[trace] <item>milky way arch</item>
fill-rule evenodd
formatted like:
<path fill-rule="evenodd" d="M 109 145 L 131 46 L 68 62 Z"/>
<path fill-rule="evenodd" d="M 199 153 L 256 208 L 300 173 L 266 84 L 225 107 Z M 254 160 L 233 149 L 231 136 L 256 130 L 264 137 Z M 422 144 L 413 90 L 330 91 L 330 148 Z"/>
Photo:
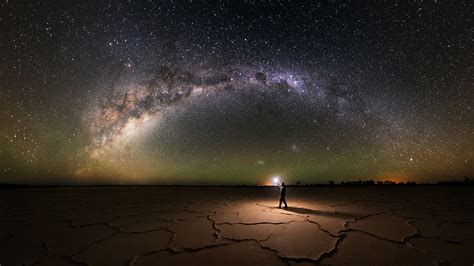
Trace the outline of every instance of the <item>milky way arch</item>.
<path fill-rule="evenodd" d="M 320 109 L 331 114 L 338 123 L 350 123 L 361 128 L 372 119 L 379 118 L 380 114 L 374 111 L 373 107 L 369 106 L 357 91 L 327 78 L 323 78 L 315 73 L 311 74 L 278 69 L 267 69 L 245 66 L 230 66 L 219 68 L 186 69 L 177 67 L 162 66 L 153 71 L 148 71 L 137 78 L 121 78 L 108 93 L 105 97 L 101 97 L 98 103 L 88 115 L 86 124 L 90 138 L 90 144 L 85 148 L 90 158 L 97 161 L 109 161 L 121 153 L 127 153 L 127 142 L 141 138 L 140 132 L 156 128 L 156 124 L 162 124 L 156 119 L 171 111 L 178 106 L 185 106 L 192 101 L 205 101 L 202 96 L 212 96 L 224 91 L 247 92 L 251 90 L 264 93 L 270 92 L 283 98 L 298 97 L 300 103 L 310 105 L 318 105 Z"/>

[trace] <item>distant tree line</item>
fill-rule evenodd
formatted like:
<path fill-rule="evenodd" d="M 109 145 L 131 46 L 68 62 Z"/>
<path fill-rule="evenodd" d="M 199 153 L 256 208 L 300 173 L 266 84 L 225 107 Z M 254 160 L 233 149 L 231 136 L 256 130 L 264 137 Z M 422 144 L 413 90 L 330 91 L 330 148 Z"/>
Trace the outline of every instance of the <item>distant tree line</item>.
<path fill-rule="evenodd" d="M 378 185 L 416 185 L 416 182 L 412 181 L 402 182 L 404 181 L 398 182 L 397 182 L 389 180 L 380 181 L 382 180 L 377 181 L 371 180 L 359 180 L 357 181 L 343 181 L 339 184 L 341 185 L 352 186 L 363 185 L 367 186 Z"/>
<path fill-rule="evenodd" d="M 321 185 L 325 186 L 329 185 L 330 186 L 367 186 L 388 185 L 415 185 L 418 183 L 410 181 L 406 182 L 396 182 L 387 180 L 383 181 L 365 180 L 358 180 L 356 181 L 342 181 L 339 183 L 334 182 L 336 181 L 330 181 L 326 184 L 301 184 L 301 182 L 296 182 L 296 186 L 321 186 Z"/>
<path fill-rule="evenodd" d="M 474 186 L 474 178 L 468 177 L 469 176 L 464 176 L 463 180 L 445 181 L 439 181 L 438 184 L 441 185 L 447 185 L 464 186 Z"/>
<path fill-rule="evenodd" d="M 328 184 L 303 184 L 299 181 L 296 182 L 296 186 L 319 186 L 323 185 L 336 186 L 400 186 L 409 185 L 407 186 L 414 185 L 441 185 L 464 186 L 474 186 L 474 178 L 464 176 L 464 178 L 460 180 L 456 180 L 446 181 L 443 180 L 436 183 L 423 183 L 419 184 L 413 181 L 402 182 L 397 182 L 389 180 L 380 180 L 376 181 L 372 180 L 343 181 L 338 184 L 333 181 L 329 181 Z"/>

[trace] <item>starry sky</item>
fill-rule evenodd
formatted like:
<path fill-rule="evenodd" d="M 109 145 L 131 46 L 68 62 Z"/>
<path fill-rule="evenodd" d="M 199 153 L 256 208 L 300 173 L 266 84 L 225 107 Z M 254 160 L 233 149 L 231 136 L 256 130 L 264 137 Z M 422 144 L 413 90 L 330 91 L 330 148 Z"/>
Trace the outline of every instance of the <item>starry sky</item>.
<path fill-rule="evenodd" d="M 474 175 L 474 130 L 473 125 L 474 81 L 473 72 L 474 9 L 471 1 L 434 1 L 399 3 L 337 1 L 326 3 L 315 1 L 55 1 L 2 1 L 0 11 L 0 183 L 75 184 L 267 184 L 275 174 L 288 183 L 323 183 L 362 179 L 431 182 Z"/>

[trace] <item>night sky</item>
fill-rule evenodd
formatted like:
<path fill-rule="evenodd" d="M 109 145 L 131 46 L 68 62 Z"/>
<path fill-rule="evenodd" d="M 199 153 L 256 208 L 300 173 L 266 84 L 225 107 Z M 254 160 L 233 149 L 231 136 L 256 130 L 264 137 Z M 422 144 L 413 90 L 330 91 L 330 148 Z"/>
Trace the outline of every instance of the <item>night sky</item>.
<path fill-rule="evenodd" d="M 363 179 L 428 182 L 474 175 L 474 130 L 473 126 L 474 78 L 473 73 L 474 9 L 471 1 L 429 1 L 398 4 L 375 1 L 360 3 L 341 1 L 326 3 L 290 1 L 205 1 L 168 1 L 164 3 L 148 1 L 11 1 L 2 1 L 0 11 L 0 183 L 109 184 L 265 184 L 276 174 L 289 183 L 321 183 Z"/>

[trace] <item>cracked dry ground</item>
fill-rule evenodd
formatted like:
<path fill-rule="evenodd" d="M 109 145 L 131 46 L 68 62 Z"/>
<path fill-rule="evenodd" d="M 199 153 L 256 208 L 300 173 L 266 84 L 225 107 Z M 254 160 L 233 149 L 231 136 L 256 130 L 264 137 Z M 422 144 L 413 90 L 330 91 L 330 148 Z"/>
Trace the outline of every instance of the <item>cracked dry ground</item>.
<path fill-rule="evenodd" d="M 0 265 L 7 265 L 161 265 L 407 265 L 472 265 L 474 261 L 474 191 L 469 188 L 441 187 L 324 187 L 317 188 L 288 187 L 288 209 L 276 209 L 279 188 L 152 187 L 89 187 L 85 188 L 36 188 L 0 190 Z"/>

